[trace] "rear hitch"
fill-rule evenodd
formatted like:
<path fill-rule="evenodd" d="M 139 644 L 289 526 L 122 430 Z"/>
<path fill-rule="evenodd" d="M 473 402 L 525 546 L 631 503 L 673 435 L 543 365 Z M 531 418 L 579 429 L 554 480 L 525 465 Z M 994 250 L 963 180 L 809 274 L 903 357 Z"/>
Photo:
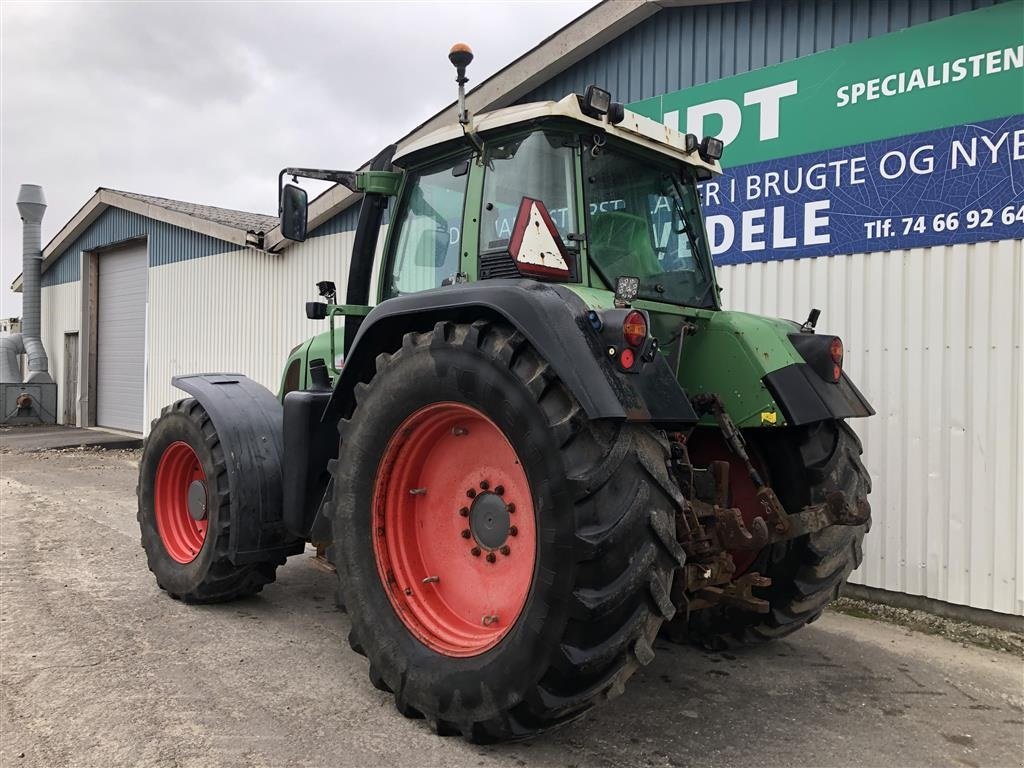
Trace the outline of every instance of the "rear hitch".
<path fill-rule="evenodd" d="M 713 394 L 701 394 L 690 400 L 698 414 L 713 413 L 729 450 L 742 461 L 754 485 L 763 513 L 747 523 L 740 509 L 727 506 L 729 482 L 729 463 L 716 461 L 706 468 L 695 468 L 690 461 L 684 433 L 668 434 L 671 450 L 670 471 L 683 493 L 676 520 L 676 536 L 686 554 L 686 563 L 673 588 L 672 602 L 684 612 L 718 605 L 749 612 L 767 613 L 769 602 L 753 594 L 753 589 L 770 586 L 771 579 L 754 571 L 738 576 L 731 552 L 761 550 L 773 544 L 813 533 L 833 525 L 857 526 L 867 523 L 870 509 L 865 498 L 849 499 L 841 490 L 831 491 L 823 502 L 806 506 L 798 512 L 789 513 L 752 462 L 742 433 L 729 416 L 720 398 Z"/>

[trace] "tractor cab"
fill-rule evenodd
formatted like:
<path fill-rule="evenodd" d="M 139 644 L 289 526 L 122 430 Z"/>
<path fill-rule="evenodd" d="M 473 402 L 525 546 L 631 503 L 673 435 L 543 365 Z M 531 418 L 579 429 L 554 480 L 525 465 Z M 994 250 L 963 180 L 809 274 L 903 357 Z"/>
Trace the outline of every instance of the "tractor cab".
<path fill-rule="evenodd" d="M 379 299 L 464 281 L 522 277 L 613 290 L 620 275 L 639 278 L 638 298 L 704 308 L 716 308 L 717 295 L 695 185 L 718 170 L 714 148 L 616 106 L 601 113 L 587 105 L 595 102 L 593 86 L 586 96 L 569 95 L 562 100 L 506 109 L 477 117 L 469 126 L 441 129 L 409 147 L 393 160 L 406 173 L 388 239 Z M 607 93 L 599 99 L 611 104 Z"/>
<path fill-rule="evenodd" d="M 715 310 L 719 308 L 717 287 L 700 209 L 697 184 L 720 172 L 721 142 L 709 137 L 701 141 L 624 109 L 604 90 L 591 86 L 584 95 L 570 94 L 559 101 L 521 105 L 470 117 L 408 144 L 379 167 L 358 173 L 287 168 L 282 175 L 334 180 L 377 201 L 376 211 L 390 214 L 380 259 L 375 259 L 378 231 L 373 218 L 359 230 L 365 236 L 361 254 L 354 253 L 347 305 L 306 305 L 309 317 L 329 317 L 332 328 L 302 351 L 308 359 L 323 359 L 332 383 L 340 370 L 332 362 L 343 358 L 355 332 L 334 328 L 335 316 L 349 315 L 346 327 L 356 329 L 372 304 L 445 286 L 499 279 L 530 279 L 598 293 L 610 304 L 622 278 L 631 286 L 630 301 L 646 302 L 657 315 L 662 307 Z M 283 186 L 281 200 L 282 230 L 289 239 L 304 240 L 306 230 L 305 192 L 293 184 Z M 655 323 L 671 337 L 679 323 L 656 316 Z M 298 388 L 305 379 L 292 374 L 281 391 Z M 325 347 L 320 358 L 308 358 L 308 352 Z M 290 359 L 287 369 L 308 367 Z M 376 280 L 371 279 L 368 262 L 377 270 Z"/>

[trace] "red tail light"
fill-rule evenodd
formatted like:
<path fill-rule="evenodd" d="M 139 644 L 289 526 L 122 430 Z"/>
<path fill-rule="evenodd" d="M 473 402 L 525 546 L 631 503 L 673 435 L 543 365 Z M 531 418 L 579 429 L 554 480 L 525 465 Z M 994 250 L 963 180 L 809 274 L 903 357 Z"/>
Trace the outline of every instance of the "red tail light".
<path fill-rule="evenodd" d="M 832 376 L 834 382 L 838 382 L 841 377 L 844 352 L 843 341 L 838 337 L 833 337 L 830 346 L 830 354 L 832 362 Z"/>
<path fill-rule="evenodd" d="M 623 324 L 623 337 L 627 344 L 632 347 L 637 348 L 643 345 L 648 333 L 648 328 L 646 319 L 641 312 L 635 310 L 628 313 L 625 318 Z"/>

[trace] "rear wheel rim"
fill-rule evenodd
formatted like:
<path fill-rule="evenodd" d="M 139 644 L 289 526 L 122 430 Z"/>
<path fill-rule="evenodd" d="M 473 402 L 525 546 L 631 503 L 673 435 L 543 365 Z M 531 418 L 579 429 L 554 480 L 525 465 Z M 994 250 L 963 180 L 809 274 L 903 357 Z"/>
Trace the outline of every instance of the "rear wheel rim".
<path fill-rule="evenodd" d="M 181 441 L 176 441 L 167 447 L 160 459 L 156 473 L 154 501 L 157 530 L 167 554 L 178 563 L 187 564 L 196 559 L 204 544 L 208 530 L 207 495 L 207 479 L 198 456 L 191 446 Z"/>
<path fill-rule="evenodd" d="M 373 505 L 373 549 L 379 575 L 394 610 L 409 632 L 430 649 L 447 657 L 477 656 L 498 644 L 514 625 L 528 600 L 536 563 L 536 523 L 531 489 L 520 460 L 502 430 L 480 411 L 462 403 L 444 402 L 428 405 L 408 417 L 394 432 L 381 459 L 375 481 Z"/>

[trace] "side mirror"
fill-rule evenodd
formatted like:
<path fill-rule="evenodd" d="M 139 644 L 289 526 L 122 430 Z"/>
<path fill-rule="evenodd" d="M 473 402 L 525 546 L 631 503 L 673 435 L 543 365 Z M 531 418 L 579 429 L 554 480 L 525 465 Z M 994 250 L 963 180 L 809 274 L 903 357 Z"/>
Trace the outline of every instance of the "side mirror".
<path fill-rule="evenodd" d="M 285 184 L 282 191 L 281 208 L 281 230 L 284 237 L 293 241 L 302 242 L 306 239 L 307 231 L 308 199 L 307 191 L 293 184 Z"/>
<path fill-rule="evenodd" d="M 414 259 L 415 266 L 438 269 L 444 266 L 448 255 L 450 234 L 447 229 L 436 228 L 433 232 L 433 238 L 428 230 L 421 237 L 421 246 L 417 249 Z"/>

